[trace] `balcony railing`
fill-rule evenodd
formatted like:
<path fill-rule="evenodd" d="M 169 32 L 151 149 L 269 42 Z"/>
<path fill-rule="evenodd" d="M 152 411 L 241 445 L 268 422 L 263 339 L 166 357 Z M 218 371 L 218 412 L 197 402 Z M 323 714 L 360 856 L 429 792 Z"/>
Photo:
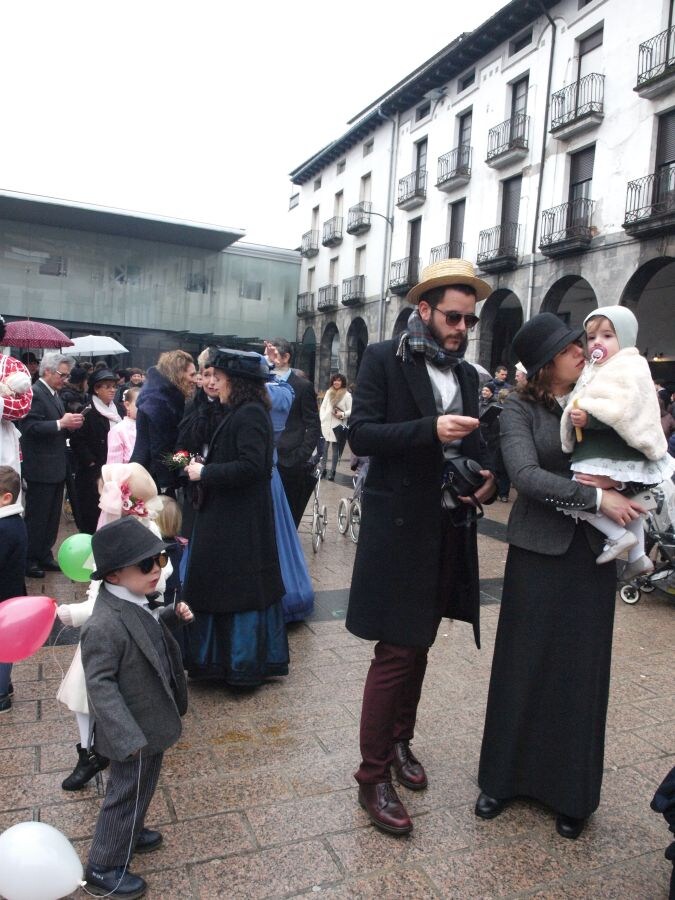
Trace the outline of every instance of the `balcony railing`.
<path fill-rule="evenodd" d="M 370 229 L 371 221 L 371 210 L 372 206 L 371 201 L 362 201 L 348 209 L 347 233 L 355 235 L 364 233 Z"/>
<path fill-rule="evenodd" d="M 314 308 L 314 292 L 304 292 L 297 295 L 297 316 L 304 316 L 312 313 Z"/>
<path fill-rule="evenodd" d="M 430 265 L 437 262 L 448 259 L 464 259 L 464 243 L 459 241 L 451 241 L 431 248 L 430 255 Z"/>
<path fill-rule="evenodd" d="M 398 195 L 397 206 L 403 209 L 410 209 L 422 204 L 426 197 L 427 175 L 426 170 L 416 170 L 416 171 L 400 179 L 398 183 Z"/>
<path fill-rule="evenodd" d="M 406 294 L 413 285 L 417 283 L 420 266 L 420 260 L 416 257 L 408 257 L 391 262 L 389 287 L 392 292 L 396 294 Z"/>
<path fill-rule="evenodd" d="M 652 82 L 664 78 L 673 72 L 675 68 L 675 26 L 653 37 L 639 45 L 638 58 L 638 69 L 636 90 L 640 91 L 641 87 L 646 87 Z"/>
<path fill-rule="evenodd" d="M 342 304 L 345 306 L 354 306 L 363 303 L 365 299 L 365 275 L 356 275 L 342 280 Z"/>
<path fill-rule="evenodd" d="M 675 228 L 675 164 L 664 167 L 657 172 L 628 183 L 624 227 L 628 233 L 643 236 L 648 236 L 656 234 L 671 233 Z"/>
<path fill-rule="evenodd" d="M 316 256 L 319 251 L 319 231 L 317 230 L 307 231 L 302 237 L 301 246 L 301 254 L 303 257 L 310 258 Z"/>
<path fill-rule="evenodd" d="M 589 245 L 593 236 L 592 225 L 592 216 L 595 202 L 586 198 L 578 198 L 550 209 L 543 211 L 540 249 L 547 256 L 558 256 L 576 252 L 586 249 Z"/>
<path fill-rule="evenodd" d="M 436 186 L 442 189 L 453 184 L 464 184 L 471 178 L 472 147 L 465 145 L 461 145 L 438 158 L 437 182 Z"/>
<path fill-rule="evenodd" d="M 333 284 L 329 284 L 319 288 L 318 293 L 318 310 L 321 311 L 329 310 L 337 308 L 338 304 L 338 285 Z"/>
<path fill-rule="evenodd" d="M 596 120 L 603 115 L 604 99 L 604 75 L 592 73 L 585 76 L 578 81 L 565 87 L 551 95 L 551 129 L 552 133 L 580 119 L 595 116 Z"/>
<path fill-rule="evenodd" d="M 489 130 L 488 135 L 488 147 L 486 160 L 488 163 L 515 151 L 521 156 L 528 150 L 529 116 L 523 113 L 519 113 Z"/>
<path fill-rule="evenodd" d="M 340 216 L 335 216 L 323 223 L 323 231 L 322 244 L 327 247 L 332 247 L 337 245 L 342 242 L 343 234 L 343 218 Z"/>
<path fill-rule="evenodd" d="M 518 253 L 519 223 L 506 223 L 489 229 L 482 230 L 479 235 L 479 246 L 477 258 L 478 265 L 486 271 L 499 271 L 505 269 L 514 268 L 517 264 Z"/>

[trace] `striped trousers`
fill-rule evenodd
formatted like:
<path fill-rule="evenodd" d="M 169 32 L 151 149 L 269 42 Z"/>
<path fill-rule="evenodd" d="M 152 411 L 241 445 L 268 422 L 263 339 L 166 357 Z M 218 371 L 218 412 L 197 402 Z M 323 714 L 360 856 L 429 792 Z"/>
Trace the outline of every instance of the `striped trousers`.
<path fill-rule="evenodd" d="M 98 818 L 88 860 L 89 865 L 111 868 L 125 865 L 140 831 L 143 827 L 146 813 L 156 789 L 164 753 L 157 753 L 128 761 L 120 762 L 111 759 L 105 797 Z"/>

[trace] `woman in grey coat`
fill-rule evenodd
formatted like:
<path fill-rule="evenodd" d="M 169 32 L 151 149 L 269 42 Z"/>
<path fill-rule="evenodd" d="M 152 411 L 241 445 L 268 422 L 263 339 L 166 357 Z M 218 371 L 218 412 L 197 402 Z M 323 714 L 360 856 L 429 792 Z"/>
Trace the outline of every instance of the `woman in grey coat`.
<path fill-rule="evenodd" d="M 599 802 L 603 766 L 605 726 L 609 687 L 616 576 L 615 563 L 595 564 L 603 537 L 589 525 L 559 510 L 601 510 L 622 525 L 638 516 L 640 508 L 615 490 L 610 480 L 583 475 L 572 481 L 568 456 L 561 451 L 560 420 L 565 400 L 585 365 L 580 329 L 572 330 L 553 314 L 541 313 L 525 324 L 513 339 L 514 352 L 527 367 L 527 383 L 507 399 L 501 417 L 501 447 L 508 474 L 518 493 L 508 524 L 509 547 L 491 677 L 478 780 L 481 792 L 474 811 L 485 820 L 499 815 L 509 799 L 519 796 L 536 799 L 557 813 L 556 828 L 561 837 L 576 839 Z"/>

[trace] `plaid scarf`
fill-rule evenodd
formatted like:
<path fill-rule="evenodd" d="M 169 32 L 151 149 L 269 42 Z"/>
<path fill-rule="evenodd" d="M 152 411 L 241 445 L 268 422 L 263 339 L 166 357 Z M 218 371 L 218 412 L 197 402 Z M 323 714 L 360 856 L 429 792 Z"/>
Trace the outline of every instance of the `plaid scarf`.
<path fill-rule="evenodd" d="M 440 369 L 453 368 L 463 360 L 466 350 L 466 341 L 460 350 L 455 351 L 445 350 L 439 346 L 420 317 L 418 309 L 415 308 L 408 319 L 407 328 L 401 336 L 396 354 L 404 362 L 408 362 L 410 358 L 410 353 L 422 353 L 431 364 Z"/>

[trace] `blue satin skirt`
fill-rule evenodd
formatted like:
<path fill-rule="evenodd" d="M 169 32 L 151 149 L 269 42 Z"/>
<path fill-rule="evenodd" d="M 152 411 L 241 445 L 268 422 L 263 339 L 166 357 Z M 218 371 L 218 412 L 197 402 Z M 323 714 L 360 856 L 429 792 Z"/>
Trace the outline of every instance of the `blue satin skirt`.
<path fill-rule="evenodd" d="M 288 623 L 305 619 L 314 611 L 314 594 L 304 555 L 280 476 L 275 466 L 273 470 L 271 485 L 273 502 L 276 540 L 281 573 L 286 593 L 282 599 L 284 620 Z"/>

